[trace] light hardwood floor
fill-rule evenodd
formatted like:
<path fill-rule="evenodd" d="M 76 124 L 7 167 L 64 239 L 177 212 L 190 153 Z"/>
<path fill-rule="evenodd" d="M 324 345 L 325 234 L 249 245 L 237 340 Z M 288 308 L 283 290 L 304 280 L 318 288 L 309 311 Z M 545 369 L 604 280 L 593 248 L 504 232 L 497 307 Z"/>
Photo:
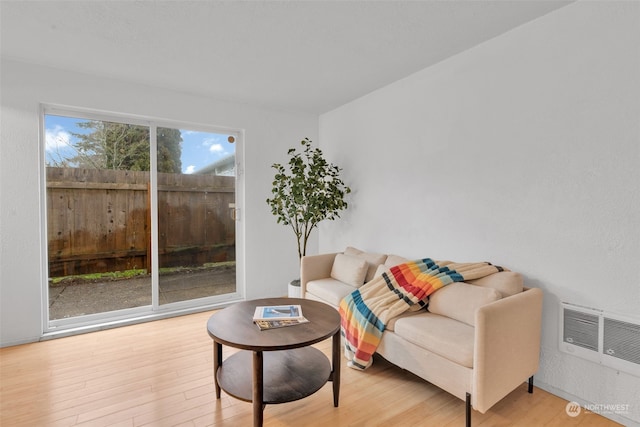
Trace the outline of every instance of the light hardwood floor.
<path fill-rule="evenodd" d="M 221 400 L 216 400 L 213 382 L 212 341 L 205 330 L 209 312 L 31 344 L 0 349 L 0 426 L 8 426 L 250 426 L 252 422 L 252 404 L 231 398 L 223 392 Z M 304 400 L 265 407 L 265 426 L 464 426 L 464 402 L 377 357 L 373 366 L 365 372 L 358 372 L 343 366 L 339 409 L 332 406 L 331 383 Z M 471 423 L 475 426 L 613 426 L 618 424 L 593 413 L 583 413 L 572 419 L 565 412 L 566 401 L 537 388 L 529 395 L 524 384 L 484 414 L 473 411 Z M 316 346 L 330 355 L 330 339 Z M 224 347 L 224 358 L 233 352 Z"/>

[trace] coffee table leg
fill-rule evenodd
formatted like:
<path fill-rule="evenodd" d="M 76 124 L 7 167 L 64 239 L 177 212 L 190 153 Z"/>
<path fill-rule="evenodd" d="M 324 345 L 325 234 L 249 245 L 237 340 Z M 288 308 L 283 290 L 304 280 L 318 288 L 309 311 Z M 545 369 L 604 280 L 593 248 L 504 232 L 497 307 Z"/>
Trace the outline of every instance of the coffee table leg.
<path fill-rule="evenodd" d="M 339 403 L 340 381 L 341 353 L 341 335 L 340 330 L 333 335 L 332 356 L 332 379 L 333 385 L 334 407 L 338 407 Z"/>
<path fill-rule="evenodd" d="M 263 400 L 263 351 L 253 351 L 253 386 L 252 395 L 253 411 L 254 427 L 262 427 L 263 423 L 263 407 L 264 409 Z"/>
<path fill-rule="evenodd" d="M 213 369 L 215 389 L 216 393 L 216 398 L 220 400 L 221 394 L 221 390 L 220 386 L 218 382 L 217 375 L 218 368 L 222 365 L 222 344 L 218 343 L 219 342 L 214 341 L 213 346 L 213 351 L 214 369 Z"/>

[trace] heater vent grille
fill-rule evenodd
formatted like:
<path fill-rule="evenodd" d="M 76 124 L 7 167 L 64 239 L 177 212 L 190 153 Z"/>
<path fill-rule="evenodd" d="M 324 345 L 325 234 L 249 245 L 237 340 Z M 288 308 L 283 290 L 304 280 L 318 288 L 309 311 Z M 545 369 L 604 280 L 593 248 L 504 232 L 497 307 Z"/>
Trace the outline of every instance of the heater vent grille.
<path fill-rule="evenodd" d="M 640 325 L 609 318 L 604 318 L 603 350 L 604 354 L 620 359 L 640 365 Z"/>
<path fill-rule="evenodd" d="M 561 303 L 559 346 L 561 351 L 621 371 L 640 377 L 640 318 L 632 317 L 568 303 Z"/>
<path fill-rule="evenodd" d="M 598 352 L 599 328 L 599 316 L 568 309 L 564 309 L 564 326 L 563 341 L 570 344 Z"/>

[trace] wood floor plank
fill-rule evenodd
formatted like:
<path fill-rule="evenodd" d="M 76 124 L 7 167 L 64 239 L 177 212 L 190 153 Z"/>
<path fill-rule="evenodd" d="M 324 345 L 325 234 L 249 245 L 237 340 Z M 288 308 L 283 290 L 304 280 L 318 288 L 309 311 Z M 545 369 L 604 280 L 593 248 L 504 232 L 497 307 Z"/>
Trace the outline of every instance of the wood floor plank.
<path fill-rule="evenodd" d="M 206 331 L 206 323 L 212 312 L 196 314 L 42 342 L 0 349 L 0 425 L 16 427 L 44 426 L 48 427 L 99 426 L 146 427 L 154 426 L 226 427 L 252 424 L 252 405 L 222 393 L 221 399 L 216 400 L 213 379 L 213 361 L 212 342 Z M 339 408 L 334 408 L 330 382 L 313 395 L 299 401 L 267 406 L 264 413 L 265 427 L 298 426 L 414 426 L 418 425 L 457 426 L 464 424 L 464 402 L 377 356 L 374 365 L 364 372 L 348 369 L 343 359 Z M 565 413 L 566 401 L 537 388 L 529 395 L 524 384 L 484 414 L 472 412 L 473 427 L 526 426 L 557 426 L 606 427 L 619 425 L 603 417 L 586 411 L 573 419 Z M 331 340 L 313 345 L 329 356 L 331 352 Z M 239 350 L 223 347 L 223 355 L 225 359 Z"/>

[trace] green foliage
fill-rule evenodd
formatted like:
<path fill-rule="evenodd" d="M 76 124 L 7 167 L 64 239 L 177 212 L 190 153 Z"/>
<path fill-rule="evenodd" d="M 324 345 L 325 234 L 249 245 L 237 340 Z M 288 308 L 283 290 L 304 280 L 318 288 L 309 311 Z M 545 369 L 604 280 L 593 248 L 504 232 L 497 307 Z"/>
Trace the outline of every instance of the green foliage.
<path fill-rule="evenodd" d="M 157 128 L 157 134 L 158 156 L 157 154 L 158 168 L 158 172 L 181 173 L 182 168 L 181 161 L 181 147 L 182 137 L 179 129 L 163 128 Z"/>
<path fill-rule="evenodd" d="M 294 147 L 287 152 L 290 157 L 287 168 L 281 164 L 276 163 L 271 166 L 276 170 L 273 183 L 272 196 L 266 200 L 271 208 L 271 212 L 277 218 L 277 222 L 291 227 L 296 235 L 298 248 L 298 254 L 300 258 L 306 254 L 307 242 L 312 230 L 323 220 L 334 220 L 339 217 L 340 211 L 349 207 L 344 197 L 352 191 L 339 177 L 341 169 L 337 166 L 329 163 L 324 159 L 322 151 L 318 148 L 312 148 L 310 139 L 306 138 L 301 142 L 303 149 L 299 153 Z"/>
<path fill-rule="evenodd" d="M 66 164 L 73 164 L 84 168 L 142 171 L 150 171 L 150 136 L 148 127 L 121 123 L 93 120 L 78 123 L 78 127 L 91 130 L 87 133 L 71 133 L 79 141 L 73 146 L 76 151 L 76 156 L 65 161 Z M 178 129 L 157 128 L 158 157 L 158 172 L 181 173 L 181 135 Z"/>

